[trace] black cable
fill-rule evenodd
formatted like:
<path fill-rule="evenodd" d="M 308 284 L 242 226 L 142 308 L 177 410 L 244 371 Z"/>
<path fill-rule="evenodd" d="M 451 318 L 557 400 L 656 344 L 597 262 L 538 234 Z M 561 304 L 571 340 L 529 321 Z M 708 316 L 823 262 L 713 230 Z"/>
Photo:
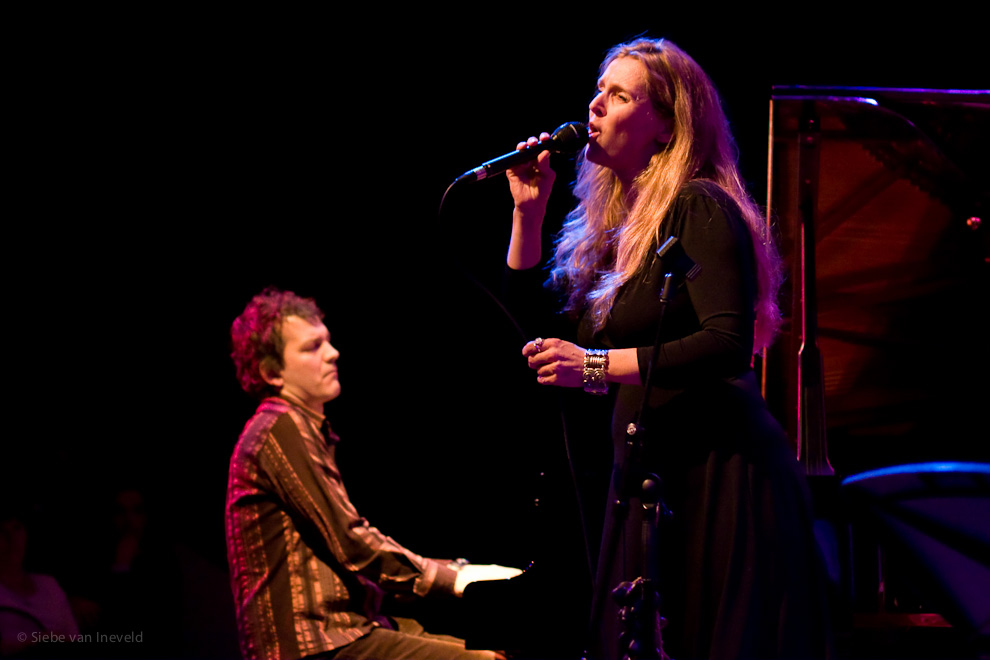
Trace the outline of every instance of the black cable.
<path fill-rule="evenodd" d="M 571 445 L 567 428 L 566 413 L 560 393 L 556 398 L 560 419 L 561 431 L 566 461 L 578 511 L 578 515 L 591 589 L 594 590 L 595 571 L 592 556 L 585 509 L 571 451 Z M 530 340 L 519 322 L 499 298 L 483 283 L 474 276 L 460 260 L 456 258 L 457 267 L 468 281 L 472 283 L 498 307 L 515 329 L 521 342 L 524 343 Z M 455 181 L 448 186 L 443 195 L 438 210 L 438 218 L 442 218 L 443 207 L 448 195 L 458 182 Z"/>

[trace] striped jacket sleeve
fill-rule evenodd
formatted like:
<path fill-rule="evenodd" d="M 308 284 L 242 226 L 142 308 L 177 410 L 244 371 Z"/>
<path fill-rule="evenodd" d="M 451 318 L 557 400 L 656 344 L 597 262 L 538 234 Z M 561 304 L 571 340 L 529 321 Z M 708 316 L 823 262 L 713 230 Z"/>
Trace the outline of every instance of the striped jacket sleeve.
<path fill-rule="evenodd" d="M 340 566 L 343 570 L 358 574 L 386 590 L 410 592 L 423 596 L 432 593 L 453 593 L 455 572 L 439 562 L 419 556 L 403 547 L 371 525 L 359 515 L 348 496 L 333 454 L 333 447 L 327 445 L 310 420 L 294 410 L 276 420 L 258 457 L 262 471 L 272 479 L 271 488 L 281 500 L 300 531 L 308 536 L 307 542 L 318 554 L 322 547 L 327 556 L 320 558 L 328 564 Z"/>

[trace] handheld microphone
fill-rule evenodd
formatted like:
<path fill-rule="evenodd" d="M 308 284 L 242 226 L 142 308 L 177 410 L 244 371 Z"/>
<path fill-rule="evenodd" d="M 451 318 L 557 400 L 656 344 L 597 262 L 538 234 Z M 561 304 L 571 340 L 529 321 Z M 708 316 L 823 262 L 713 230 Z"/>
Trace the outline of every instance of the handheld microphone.
<path fill-rule="evenodd" d="M 569 154 L 576 153 L 588 143 L 588 130 L 584 124 L 577 122 L 568 122 L 558 127 L 549 139 L 542 141 L 538 144 L 508 153 L 484 163 L 480 166 L 463 174 L 455 180 L 454 184 L 479 181 L 502 173 L 508 169 L 537 158 L 540 153 L 548 150 L 554 153 L 564 153 Z"/>

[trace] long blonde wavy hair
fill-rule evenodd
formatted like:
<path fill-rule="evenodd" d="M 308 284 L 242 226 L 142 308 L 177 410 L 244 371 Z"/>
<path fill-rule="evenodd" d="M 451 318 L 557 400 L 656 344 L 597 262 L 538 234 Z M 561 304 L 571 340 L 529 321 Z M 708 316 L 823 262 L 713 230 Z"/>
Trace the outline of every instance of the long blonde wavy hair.
<path fill-rule="evenodd" d="M 619 289 L 648 262 L 648 254 L 659 238 L 660 225 L 682 186 L 690 180 L 702 178 L 716 182 L 736 201 L 751 232 L 758 272 L 757 320 L 754 353 L 770 343 L 780 326 L 780 315 L 776 302 L 781 276 L 780 259 L 768 234 L 762 214 L 746 190 L 738 172 L 736 146 L 714 85 L 696 62 L 669 40 L 640 39 L 611 48 L 600 68 L 602 76 L 610 63 L 620 57 L 633 57 L 644 63 L 648 78 L 647 90 L 655 110 L 673 119 L 671 142 L 653 155 L 648 166 L 635 178 L 631 191 L 623 191 L 617 176 L 610 169 L 592 163 L 581 155 L 573 191 L 579 204 L 569 213 L 556 242 L 552 278 L 554 283 L 567 289 L 566 311 L 575 312 L 586 309 L 592 314 L 596 331 L 604 326 Z"/>

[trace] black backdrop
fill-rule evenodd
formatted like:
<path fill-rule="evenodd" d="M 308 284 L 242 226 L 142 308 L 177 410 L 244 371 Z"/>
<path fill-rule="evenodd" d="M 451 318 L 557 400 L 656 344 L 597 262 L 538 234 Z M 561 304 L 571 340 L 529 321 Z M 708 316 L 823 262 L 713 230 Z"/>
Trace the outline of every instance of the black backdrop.
<path fill-rule="evenodd" d="M 125 480 L 143 485 L 167 530 L 210 563 L 224 566 L 222 520 L 227 459 L 253 404 L 237 387 L 228 356 L 228 326 L 253 293 L 270 283 L 318 298 L 338 349 L 343 393 L 327 410 L 344 441 L 339 456 L 355 503 L 374 524 L 422 554 L 519 564 L 533 552 L 519 522 L 532 503 L 534 474 L 559 464 L 564 451 L 552 397 L 536 388 L 518 355 L 523 339 L 489 295 L 498 288 L 512 206 L 503 180 L 495 179 L 452 191 L 439 215 L 444 190 L 456 176 L 532 134 L 571 120 L 583 121 L 602 55 L 609 46 L 642 33 L 670 38 L 692 54 L 714 79 L 739 142 L 743 172 L 759 202 L 765 201 L 769 87 L 785 83 L 985 89 L 988 82 L 975 28 L 963 17 L 854 16 L 835 8 L 799 17 L 761 13 L 722 15 L 712 9 L 637 9 L 618 19 L 587 11 L 533 17 L 492 6 L 471 12 L 375 16 L 372 8 L 345 18 L 328 13 L 219 12 L 48 15 L 10 21 L 16 40 L 7 135 L 16 146 L 7 217 L 7 341 L 14 391 L 7 399 L 16 431 L 3 440 L 7 478 L 57 522 L 52 541 L 80 542 L 107 486 Z M 574 458 L 596 484 L 608 449 L 582 447 Z M 561 159 L 552 228 L 569 204 L 570 163 Z"/>

